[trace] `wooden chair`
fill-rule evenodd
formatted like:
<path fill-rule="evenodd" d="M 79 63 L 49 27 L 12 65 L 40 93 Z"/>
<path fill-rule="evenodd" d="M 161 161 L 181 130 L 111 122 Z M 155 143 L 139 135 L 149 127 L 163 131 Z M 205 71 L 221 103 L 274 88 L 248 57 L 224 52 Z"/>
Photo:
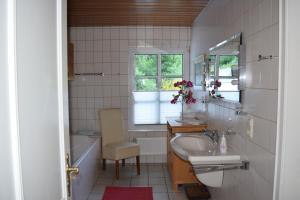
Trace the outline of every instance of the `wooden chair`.
<path fill-rule="evenodd" d="M 137 174 L 140 175 L 140 160 L 139 158 L 140 148 L 138 144 L 127 141 L 124 132 L 123 127 L 123 123 L 122 114 L 120 109 L 112 109 L 103 109 L 99 110 L 100 123 L 101 129 L 101 136 L 102 134 L 101 143 L 101 148 L 103 163 L 103 171 L 106 167 L 106 160 L 115 160 L 115 175 L 116 179 L 119 179 L 119 160 L 122 160 L 122 165 L 125 166 L 125 159 L 132 157 L 136 157 Z"/>

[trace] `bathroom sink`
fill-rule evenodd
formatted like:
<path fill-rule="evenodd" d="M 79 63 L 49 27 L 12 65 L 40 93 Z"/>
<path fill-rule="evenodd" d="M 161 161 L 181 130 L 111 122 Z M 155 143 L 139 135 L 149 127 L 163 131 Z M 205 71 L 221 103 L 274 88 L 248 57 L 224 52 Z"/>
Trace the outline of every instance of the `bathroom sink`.
<path fill-rule="evenodd" d="M 218 144 L 209 137 L 203 134 L 195 135 L 182 134 L 178 134 L 170 140 L 171 147 L 176 155 L 177 155 L 182 159 L 190 162 L 194 170 L 195 174 L 199 181 L 208 186 L 213 187 L 221 187 L 223 183 L 223 170 L 228 166 L 235 166 L 236 163 L 238 167 L 241 161 L 241 157 L 236 153 L 229 147 L 227 147 L 227 153 L 220 153 Z"/>
<path fill-rule="evenodd" d="M 219 150 L 218 145 L 214 142 L 208 137 L 204 135 L 191 135 L 179 134 L 171 139 L 170 143 L 172 148 L 176 155 L 177 155 L 182 159 L 191 162 L 192 165 L 203 164 L 220 164 L 236 162 L 240 161 L 240 155 L 234 153 L 230 147 L 228 148 L 227 153 L 221 154 Z"/>
<path fill-rule="evenodd" d="M 198 154 L 199 155 L 206 155 L 210 153 L 208 152 L 214 152 L 216 148 L 216 144 L 213 143 L 209 137 L 202 135 L 178 135 L 173 138 L 172 138 L 170 142 L 172 148 L 176 154 L 177 155 L 182 159 L 187 161 L 189 160 L 189 156 Z"/>

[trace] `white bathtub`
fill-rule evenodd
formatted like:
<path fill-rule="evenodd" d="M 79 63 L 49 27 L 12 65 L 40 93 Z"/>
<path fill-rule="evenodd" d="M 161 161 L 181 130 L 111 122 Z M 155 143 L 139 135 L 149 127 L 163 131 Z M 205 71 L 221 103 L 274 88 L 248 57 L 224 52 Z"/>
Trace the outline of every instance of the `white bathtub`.
<path fill-rule="evenodd" d="M 97 180 L 97 172 L 99 168 L 100 158 L 100 136 L 75 135 L 71 135 L 71 148 L 72 166 L 79 167 L 79 176 L 73 177 L 72 182 L 72 194 L 73 200 L 86 200 L 94 185 Z"/>

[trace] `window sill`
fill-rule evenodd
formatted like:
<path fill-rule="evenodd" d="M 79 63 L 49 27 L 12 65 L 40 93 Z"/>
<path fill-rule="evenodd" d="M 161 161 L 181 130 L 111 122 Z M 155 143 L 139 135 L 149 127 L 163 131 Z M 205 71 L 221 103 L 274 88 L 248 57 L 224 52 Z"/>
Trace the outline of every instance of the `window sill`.
<path fill-rule="evenodd" d="M 138 125 L 130 127 L 128 131 L 131 132 L 162 132 L 167 131 L 167 125 L 165 124 L 163 125 Z"/>

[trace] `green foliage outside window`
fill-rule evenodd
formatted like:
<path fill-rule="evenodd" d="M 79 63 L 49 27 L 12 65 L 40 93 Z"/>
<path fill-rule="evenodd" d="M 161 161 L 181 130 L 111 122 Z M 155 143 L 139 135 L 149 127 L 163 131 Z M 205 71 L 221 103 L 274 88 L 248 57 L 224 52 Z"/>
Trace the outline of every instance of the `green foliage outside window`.
<path fill-rule="evenodd" d="M 178 76 L 182 76 L 182 74 L 183 68 L 182 70 L 183 62 L 183 56 L 181 55 L 173 55 L 167 54 L 169 55 L 162 55 L 161 58 L 161 72 L 163 76 L 169 76 L 173 75 Z"/>
<path fill-rule="evenodd" d="M 232 68 L 233 66 L 237 66 L 238 64 L 238 56 L 232 55 L 222 55 L 221 57 L 220 55 L 219 68 L 221 69 Z"/>
<path fill-rule="evenodd" d="M 158 82 L 157 84 L 158 76 L 157 78 L 158 72 L 158 55 L 154 54 L 136 54 L 135 57 L 135 75 L 136 91 L 158 91 Z M 179 89 L 174 87 L 174 83 L 182 80 L 183 70 L 183 54 L 161 54 L 161 77 L 160 90 L 177 90 Z"/>
<path fill-rule="evenodd" d="M 157 70 L 158 56 L 156 55 L 135 55 L 135 65 L 136 63 L 135 71 L 135 75 L 138 76 L 156 76 L 157 74 Z"/>

